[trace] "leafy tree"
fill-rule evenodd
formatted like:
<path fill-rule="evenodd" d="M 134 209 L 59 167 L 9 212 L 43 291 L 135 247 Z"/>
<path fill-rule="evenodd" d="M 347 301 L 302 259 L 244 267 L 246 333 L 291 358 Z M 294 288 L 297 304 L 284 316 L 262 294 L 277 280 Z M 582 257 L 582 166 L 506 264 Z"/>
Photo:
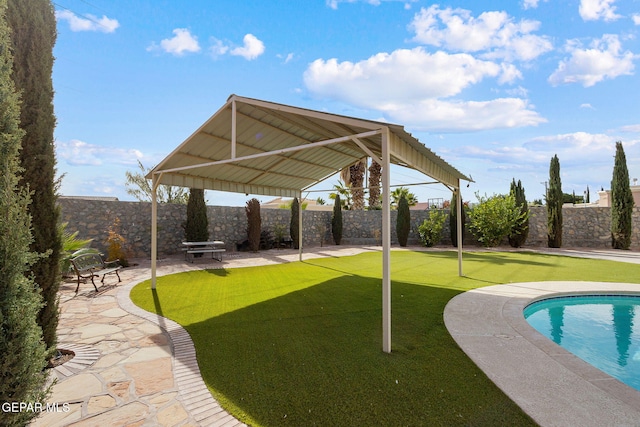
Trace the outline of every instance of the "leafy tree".
<path fill-rule="evenodd" d="M 340 195 L 339 199 L 341 204 L 341 209 L 350 210 L 352 205 L 351 192 L 348 186 L 344 184 L 340 179 L 337 184 L 334 185 L 335 192 L 329 193 L 329 198 L 335 201 Z"/>
<path fill-rule="evenodd" d="M 48 349 L 54 352 L 57 339 L 56 332 L 58 321 L 58 292 L 60 281 L 59 265 L 62 248 L 61 237 L 58 232 L 59 209 L 56 205 L 54 131 L 56 120 L 54 114 L 52 73 L 54 57 L 53 48 L 56 38 L 56 22 L 52 3 L 48 0 L 8 0 L 7 21 L 11 30 L 12 51 L 14 56 L 12 77 L 17 91 L 21 96 L 20 127 L 25 131 L 20 154 L 20 164 L 23 169 L 20 186 L 30 189 L 32 195 L 29 210 L 31 216 L 33 240 L 31 244 L 32 251 L 43 255 L 29 268 L 43 298 L 43 304 L 38 315 L 38 324 L 43 328 L 43 337 Z"/>
<path fill-rule="evenodd" d="M 623 147 L 622 142 L 618 141 L 616 144 L 616 151 L 612 182 L 611 183 L 611 224 L 612 246 L 615 249 L 623 249 L 628 250 L 631 243 L 631 235 L 633 227 L 632 222 L 632 216 L 634 204 L 633 196 L 630 188 L 629 175 L 626 162 L 626 158 Z"/>
<path fill-rule="evenodd" d="M 369 189 L 369 209 L 373 210 L 381 208 L 381 204 L 380 197 L 381 193 L 380 189 L 381 173 L 382 168 L 380 164 L 372 160 L 371 164 L 369 168 L 369 183 L 368 181 Z"/>
<path fill-rule="evenodd" d="M 140 172 L 135 173 L 128 171 L 125 172 L 126 180 L 125 184 L 126 192 L 137 199 L 138 201 L 149 202 L 152 200 L 152 191 L 151 182 L 144 177 L 152 170 L 149 168 L 145 168 L 138 159 L 138 164 Z M 186 204 L 189 196 L 185 188 L 166 185 L 159 185 L 157 191 L 157 199 L 158 203 L 167 203 Z"/>
<path fill-rule="evenodd" d="M 449 209 L 449 214 L 450 236 L 453 246 L 457 248 L 458 244 L 457 237 L 457 195 L 454 191 L 450 204 Z M 466 223 L 466 208 L 464 202 L 461 211 L 462 239 L 464 245 L 464 234 Z"/>
<path fill-rule="evenodd" d="M 424 220 L 423 223 L 418 226 L 418 233 L 423 244 L 428 247 L 432 247 L 439 243 L 442 237 L 442 232 L 447 216 L 442 210 L 429 210 L 429 218 Z"/>
<path fill-rule="evenodd" d="M 406 188 L 400 187 L 393 190 L 390 195 L 391 197 L 391 209 L 397 209 L 401 197 L 404 196 L 409 206 L 415 206 L 418 202 L 417 197 Z"/>
<path fill-rule="evenodd" d="M 525 194 L 525 191 L 520 180 L 516 183 L 514 178 L 511 184 L 510 194 L 514 196 L 516 204 L 524 215 L 524 220 L 520 223 L 518 223 L 508 236 L 509 243 L 512 247 L 517 248 L 523 246 L 527 239 L 529 232 L 529 210 Z"/>
<path fill-rule="evenodd" d="M 563 195 L 560 176 L 560 166 L 558 157 L 555 154 L 550 163 L 550 178 L 548 190 L 546 195 L 547 209 L 547 221 L 548 247 L 553 248 L 560 248 L 562 245 L 562 230 L 563 220 L 562 215 Z"/>
<path fill-rule="evenodd" d="M 300 205 L 297 197 L 292 200 L 291 206 L 291 211 L 290 232 L 290 236 L 293 242 L 294 249 L 299 249 L 299 230 L 300 232 L 299 223 L 299 219 Z"/>
<path fill-rule="evenodd" d="M 407 199 L 404 194 L 401 194 L 398 203 L 396 223 L 396 232 L 399 244 L 403 247 L 406 247 L 410 230 L 410 212 L 409 205 Z"/>
<path fill-rule="evenodd" d="M 11 78 L 12 61 L 8 28 L 6 18 L 7 0 L 0 0 L 0 154 L 0 240 L 0 324 L 0 400 L 3 404 L 15 402 L 43 403 L 48 390 L 44 389 L 46 376 L 43 372 L 46 356 L 46 346 L 42 339 L 42 329 L 36 321 L 42 300 L 39 293 L 33 292 L 35 283 L 28 270 L 39 257 L 29 249 L 33 241 L 31 233 L 31 221 L 28 209 L 30 198 L 28 189 L 19 184 L 19 155 L 21 142 L 24 132 L 19 128 L 20 110 L 19 99 Z M 0 421 L 1 425 L 16 426 L 28 425 L 38 412 L 3 411 Z"/>
<path fill-rule="evenodd" d="M 191 188 L 189 194 L 186 210 L 185 237 L 186 241 L 193 242 L 201 242 L 209 240 L 207 209 L 204 197 L 204 189 L 199 189 Z"/>
<path fill-rule="evenodd" d="M 476 192 L 479 203 L 469 212 L 470 220 L 470 229 L 479 242 L 486 247 L 492 247 L 497 246 L 515 229 L 521 226 L 526 219 L 524 214 L 516 203 L 515 197 L 511 194 L 507 195 L 494 195 L 490 197 L 482 197 Z"/>
<path fill-rule="evenodd" d="M 260 248 L 261 228 L 260 202 L 255 198 L 250 199 L 252 200 L 247 201 L 245 209 L 247 217 L 248 226 L 247 227 L 247 233 L 249 245 L 249 249 L 253 252 L 258 252 Z"/>
<path fill-rule="evenodd" d="M 335 199 L 331 223 L 332 236 L 336 245 L 340 245 L 342 237 L 343 226 L 342 219 L 342 205 L 339 193 L 335 198 Z"/>

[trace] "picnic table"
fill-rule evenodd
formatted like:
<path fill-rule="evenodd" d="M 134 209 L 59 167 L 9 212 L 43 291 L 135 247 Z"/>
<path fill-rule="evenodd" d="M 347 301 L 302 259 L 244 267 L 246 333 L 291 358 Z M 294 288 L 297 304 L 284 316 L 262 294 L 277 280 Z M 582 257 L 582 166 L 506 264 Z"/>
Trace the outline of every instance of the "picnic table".
<path fill-rule="evenodd" d="M 215 240 L 213 241 L 191 242 L 182 242 L 185 259 L 193 263 L 196 254 L 200 254 L 211 253 L 212 259 L 216 259 L 218 261 L 222 261 L 222 254 L 226 251 L 224 241 Z"/>

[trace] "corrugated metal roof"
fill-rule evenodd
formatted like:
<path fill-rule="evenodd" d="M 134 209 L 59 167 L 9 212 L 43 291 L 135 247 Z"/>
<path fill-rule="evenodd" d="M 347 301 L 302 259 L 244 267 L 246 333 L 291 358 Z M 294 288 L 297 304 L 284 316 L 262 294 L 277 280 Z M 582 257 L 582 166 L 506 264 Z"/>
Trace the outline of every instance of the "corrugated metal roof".
<path fill-rule="evenodd" d="M 381 158 L 383 133 L 388 129 L 391 162 L 415 169 L 451 187 L 458 187 L 459 180 L 472 181 L 435 154 L 398 125 L 350 117 L 231 95 L 226 104 L 151 171 L 147 177 L 158 174 L 160 184 L 264 195 L 292 197 L 368 155 L 354 140 L 355 138 L 376 157 Z M 233 149 L 235 112 L 235 154 Z"/>

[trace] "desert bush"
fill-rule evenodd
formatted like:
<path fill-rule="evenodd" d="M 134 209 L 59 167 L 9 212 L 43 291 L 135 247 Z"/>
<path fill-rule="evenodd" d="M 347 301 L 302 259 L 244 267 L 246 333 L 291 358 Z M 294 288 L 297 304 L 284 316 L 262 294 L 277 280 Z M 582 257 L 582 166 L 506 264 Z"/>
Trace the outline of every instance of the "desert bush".
<path fill-rule="evenodd" d="M 443 211 L 437 210 L 430 210 L 428 219 L 425 219 L 418 227 L 418 233 L 421 241 L 425 246 L 430 247 L 438 244 L 442 237 L 442 232 L 447 216 Z"/>
<path fill-rule="evenodd" d="M 469 212 L 470 222 L 470 229 L 479 242 L 486 247 L 492 247 L 497 246 L 515 229 L 524 221 L 527 216 L 522 212 L 517 204 L 513 195 L 494 195 L 490 197 L 483 197 L 476 193 L 479 203 Z"/>

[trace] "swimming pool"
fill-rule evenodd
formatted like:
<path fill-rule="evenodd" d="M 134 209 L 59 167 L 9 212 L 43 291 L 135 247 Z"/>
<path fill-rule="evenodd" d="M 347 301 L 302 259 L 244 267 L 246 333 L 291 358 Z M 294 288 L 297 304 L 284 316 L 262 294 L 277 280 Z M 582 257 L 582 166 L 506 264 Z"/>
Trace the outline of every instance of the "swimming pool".
<path fill-rule="evenodd" d="M 640 295 L 576 295 L 550 298 L 535 302 L 524 308 L 524 315 L 528 323 L 539 332 L 575 355 L 613 377 L 640 391 Z"/>

